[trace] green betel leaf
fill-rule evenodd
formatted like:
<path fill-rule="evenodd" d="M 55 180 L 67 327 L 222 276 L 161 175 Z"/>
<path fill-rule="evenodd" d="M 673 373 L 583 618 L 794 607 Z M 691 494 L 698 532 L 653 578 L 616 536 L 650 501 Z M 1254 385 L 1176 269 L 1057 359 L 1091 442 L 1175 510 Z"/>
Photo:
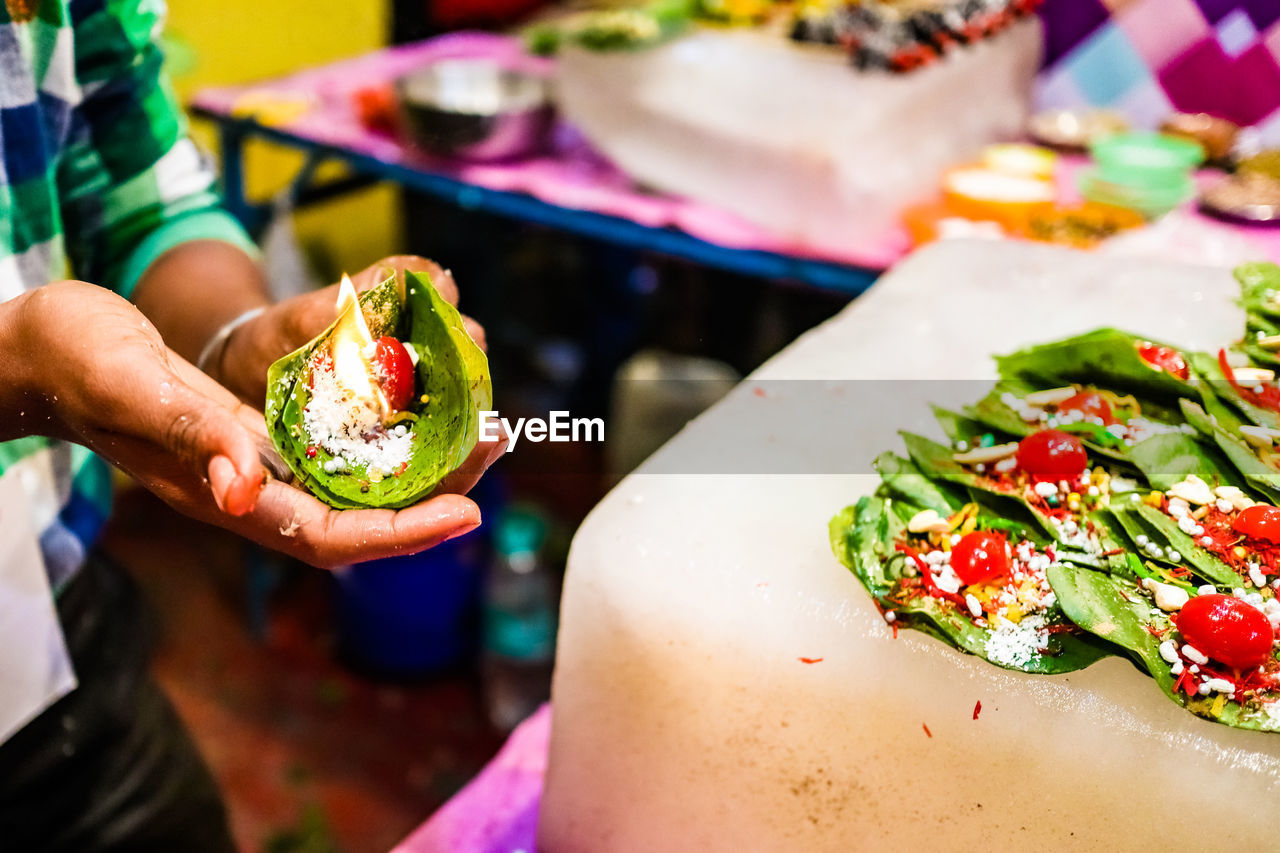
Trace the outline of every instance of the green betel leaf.
<path fill-rule="evenodd" d="M 417 350 L 415 398 L 403 420 L 410 448 L 406 459 L 392 472 L 370 471 L 367 465 L 347 464 L 341 470 L 325 469 L 337 457 L 309 434 L 304 414 L 312 400 L 311 375 L 314 357 L 331 343 L 338 321 L 305 346 L 274 363 L 269 372 L 265 413 L 273 444 L 300 482 L 321 500 L 337 508 L 401 508 L 425 499 L 445 477 L 463 463 L 479 439 L 479 412 L 492 408 L 492 390 L 486 357 L 465 330 L 459 311 L 440 296 L 426 275 L 408 271 L 402 286 L 393 275 L 360 296 L 360 307 L 373 339 L 390 334 Z"/>
<path fill-rule="evenodd" d="M 1251 308 L 1246 293 L 1245 302 L 1247 309 L 1245 334 L 1239 346 L 1253 362 L 1274 368 L 1280 365 L 1280 351 L 1273 342 L 1280 333 L 1280 325 L 1272 314 L 1265 314 Z M 1273 300 L 1268 300 L 1268 311 L 1274 310 Z"/>
<path fill-rule="evenodd" d="M 1233 274 L 1241 286 L 1242 303 L 1247 312 L 1275 321 L 1280 321 L 1280 267 L 1270 262 L 1246 263 L 1235 268 Z"/>
<path fill-rule="evenodd" d="M 945 517 L 957 510 L 964 502 L 963 492 L 944 482 L 932 480 L 925 476 L 914 463 L 887 451 L 876 459 L 875 466 L 882 480 L 882 485 L 878 493 L 921 508 L 932 509 Z"/>
<path fill-rule="evenodd" d="M 1116 426 L 1123 428 L 1127 423 L 1134 430 L 1127 434 L 1140 436 L 1136 444 L 1127 443 L 1125 430 L 1118 433 L 1101 424 L 1082 420 L 1059 422 L 1051 406 L 1043 411 L 1049 416 L 1047 421 L 1028 421 L 1009 404 L 1012 398 L 1022 401 L 1032 392 L 1047 390 L 1044 386 L 1016 380 L 1003 380 L 975 405 L 966 408 L 966 415 L 985 426 L 1018 437 L 1024 437 L 1045 428 L 1053 428 L 1078 437 L 1095 459 L 1108 459 L 1129 465 L 1141 466 L 1133 456 L 1133 451 L 1152 438 L 1140 438 L 1156 433 L 1153 437 L 1163 439 L 1156 446 L 1148 449 L 1146 458 L 1167 456 L 1169 450 L 1156 450 L 1161 444 L 1187 454 L 1195 455 L 1195 439 L 1188 444 L 1175 438 L 1183 422 L 1181 412 L 1176 408 L 1126 395 L 1122 398 L 1105 389 L 1086 384 L 1079 386 L 1084 393 L 1100 393 L 1114 400 L 1124 399 L 1124 411 L 1117 405 L 1114 410 L 1120 417 Z"/>
<path fill-rule="evenodd" d="M 1206 353 L 1189 353 L 1188 361 L 1194 371 L 1203 379 L 1201 395 L 1205 409 L 1222 423 L 1229 419 L 1239 420 L 1235 415 L 1226 411 L 1228 407 L 1243 418 L 1244 422 L 1280 430 L 1280 413 L 1257 406 L 1244 399 L 1225 377 L 1219 364 L 1217 356 Z"/>
<path fill-rule="evenodd" d="M 1012 622 L 999 634 L 987 620 L 975 618 L 961 597 L 938 598 L 923 592 L 917 562 L 899 548 L 899 543 L 915 543 L 919 538 L 906 533 L 906 522 L 923 508 L 892 499 L 864 496 L 856 506 L 846 508 L 831 520 L 828 531 L 835 556 L 854 574 L 873 597 L 882 612 L 892 611 L 897 624 L 926 633 L 964 652 L 979 656 L 999 666 L 1029 673 L 1058 673 L 1078 670 L 1111 653 L 1111 648 L 1066 622 L 1060 609 L 1052 604 L 1035 618 L 1048 626 L 1043 639 L 1044 647 L 1032 655 L 1010 650 Z M 1011 542 L 1023 541 L 1026 531 L 1003 523 L 1001 518 L 979 512 L 978 528 L 1005 530 Z"/>
<path fill-rule="evenodd" d="M 1028 423 L 1013 409 L 1008 406 L 1002 399 L 1008 393 L 1020 399 L 1032 392 L 1043 389 L 1043 385 L 1015 379 L 999 381 L 983 398 L 973 405 L 965 407 L 964 414 L 973 423 L 977 423 L 987 430 L 995 430 L 1016 437 L 1023 437 L 1041 428 L 1038 423 Z"/>
<path fill-rule="evenodd" d="M 1159 510 L 1138 501 L 1129 507 L 1116 507 L 1113 512 L 1135 544 L 1138 536 L 1144 534 L 1157 543 L 1166 551 L 1171 548 L 1190 564 L 1192 570 L 1207 580 L 1220 585 L 1236 586 L 1240 585 L 1240 576 L 1233 568 L 1202 547 L 1189 535 L 1180 528 L 1175 520 Z M 1155 562 L 1169 562 L 1164 559 Z"/>
<path fill-rule="evenodd" d="M 1156 608 L 1149 593 L 1131 579 L 1059 563 L 1048 570 L 1049 581 L 1065 614 L 1075 625 L 1125 650 L 1140 667 L 1148 672 L 1165 695 L 1189 712 L 1211 721 L 1237 728 L 1261 731 L 1280 731 L 1280 716 L 1267 711 L 1277 700 L 1274 691 L 1266 690 L 1241 702 L 1221 694 L 1202 696 L 1192 687 L 1183 687 L 1160 651 L 1161 642 L 1168 641 L 1177 646 L 1182 639 L 1169 615 Z"/>
<path fill-rule="evenodd" d="M 1240 347 L 1253 362 L 1274 369 L 1280 366 L 1280 352 L 1264 348 L 1246 339 Z M 1280 332 L 1268 332 L 1268 336 L 1275 334 L 1280 334 Z"/>
<path fill-rule="evenodd" d="M 1244 480 L 1247 486 L 1257 491 L 1260 495 L 1273 504 L 1280 502 L 1280 454 L 1273 448 L 1259 449 L 1244 440 L 1238 426 L 1233 430 L 1225 428 L 1194 403 L 1184 402 L 1184 408 L 1189 422 L 1203 434 L 1214 440 L 1221 452 Z M 1230 473 L 1230 467 L 1224 466 L 1221 470 L 1224 476 Z M 1227 481 L 1235 486 L 1241 484 Z"/>
<path fill-rule="evenodd" d="M 931 409 L 945 436 L 954 443 L 962 440 L 966 441 L 990 431 L 990 427 L 981 421 L 936 405 L 931 405 Z"/>
<path fill-rule="evenodd" d="M 1178 432 L 1159 434 L 1144 440 L 1127 449 L 1127 457 L 1142 473 L 1152 487 L 1164 491 L 1192 474 L 1213 485 L 1242 485 L 1242 480 L 1223 456 L 1214 447 L 1198 437 Z"/>
<path fill-rule="evenodd" d="M 1047 570 L 1049 582 L 1064 613 L 1074 624 L 1100 638 L 1125 650 L 1149 671 L 1165 693 L 1172 698 L 1173 678 L 1160 656 L 1159 639 L 1147 630 L 1153 619 L 1161 619 L 1167 625 L 1167 617 L 1152 617 L 1150 602 L 1134 582 L 1102 572 L 1062 563 Z"/>
<path fill-rule="evenodd" d="M 833 552 L 842 563 L 851 570 L 874 596 L 875 590 L 888 585 L 880 571 L 881 564 L 880 555 L 882 532 L 888 523 L 888 518 L 885 512 L 885 501 L 876 497 L 868 496 L 861 498 L 857 504 L 846 508 L 834 517 L 829 524 L 829 531 Z"/>
<path fill-rule="evenodd" d="M 1060 341 L 1028 348 L 996 359 L 1001 376 L 1060 385 L 1082 382 L 1135 394 L 1171 405 L 1180 397 L 1198 395 L 1191 384 L 1145 361 L 1139 354 L 1139 346 L 1145 343 L 1162 344 L 1133 334 L 1110 328 L 1104 328 Z"/>
<path fill-rule="evenodd" d="M 951 483 L 985 495 L 984 504 L 1009 516 L 1033 519 L 1043 532 L 1052 537 L 1057 536 L 1058 530 L 1046 516 L 1031 505 L 1019 494 L 994 490 L 979 475 L 953 459 L 954 451 L 950 448 L 915 434 L 903 432 L 902 437 L 912 461 L 926 477 Z"/>

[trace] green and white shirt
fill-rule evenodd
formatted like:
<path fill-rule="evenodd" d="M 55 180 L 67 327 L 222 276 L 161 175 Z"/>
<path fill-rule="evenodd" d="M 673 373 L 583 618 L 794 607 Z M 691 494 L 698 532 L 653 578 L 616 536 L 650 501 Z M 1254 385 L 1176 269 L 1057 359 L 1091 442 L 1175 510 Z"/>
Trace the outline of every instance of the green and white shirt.
<path fill-rule="evenodd" d="M 219 208 L 212 173 L 186 135 L 185 119 L 163 74 L 163 56 L 157 43 L 166 9 L 160 0 L 5 0 L 0 22 L 0 302 L 62 277 L 75 277 L 110 288 L 127 297 L 147 266 L 169 249 L 192 239 L 220 239 L 252 250 L 252 243 L 236 221 Z M 0 444 L 0 472 L 13 472 L 22 478 L 50 578 L 56 590 L 74 574 L 99 533 L 110 508 L 110 479 L 105 464 L 83 448 L 35 437 Z"/>

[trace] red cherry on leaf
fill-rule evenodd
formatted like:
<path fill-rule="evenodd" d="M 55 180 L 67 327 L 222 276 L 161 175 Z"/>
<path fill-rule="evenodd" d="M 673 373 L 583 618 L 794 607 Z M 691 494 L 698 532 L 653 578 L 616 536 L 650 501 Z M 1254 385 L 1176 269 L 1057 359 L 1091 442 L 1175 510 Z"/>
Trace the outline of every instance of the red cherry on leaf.
<path fill-rule="evenodd" d="M 415 373 L 412 361 L 405 347 L 395 337 L 385 336 L 377 340 L 373 364 L 379 375 L 382 391 L 386 395 L 389 405 L 396 411 L 405 411 L 413 400 Z"/>
<path fill-rule="evenodd" d="M 1138 356 L 1154 367 L 1162 370 L 1179 379 L 1184 380 L 1188 379 L 1189 371 L 1187 364 L 1180 352 L 1172 348 L 1148 343 L 1142 343 L 1137 346 Z"/>
<path fill-rule="evenodd" d="M 1093 392 L 1081 392 L 1065 400 L 1058 405 L 1058 412 L 1064 412 L 1077 411 L 1086 416 L 1098 417 L 1105 424 L 1115 423 L 1110 405 L 1100 394 Z"/>
<path fill-rule="evenodd" d="M 1088 457 L 1079 439 L 1062 431 L 1048 429 L 1034 433 L 1020 441 L 1016 455 L 1018 466 L 1037 480 L 1074 480 L 1088 467 Z"/>
<path fill-rule="evenodd" d="M 1253 539 L 1261 539 L 1280 544 L 1280 507 L 1258 504 L 1242 510 L 1232 522 L 1232 529 L 1238 533 Z"/>
<path fill-rule="evenodd" d="M 951 548 L 951 567 L 963 584 L 968 585 L 1009 574 L 1010 560 L 1005 537 L 999 533 L 987 531 L 976 531 L 965 535 Z"/>
<path fill-rule="evenodd" d="M 1216 593 L 1192 597 L 1177 615 L 1176 624 L 1185 641 L 1211 658 L 1235 669 L 1245 669 L 1262 665 L 1271 654 L 1274 638 L 1274 631 L 1266 616 L 1255 607 L 1233 596 Z"/>

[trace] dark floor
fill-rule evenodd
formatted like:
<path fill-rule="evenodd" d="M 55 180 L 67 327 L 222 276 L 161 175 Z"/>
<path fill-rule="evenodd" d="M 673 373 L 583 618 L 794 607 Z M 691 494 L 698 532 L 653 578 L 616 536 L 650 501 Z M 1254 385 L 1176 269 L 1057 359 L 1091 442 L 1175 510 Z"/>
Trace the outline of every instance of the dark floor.
<path fill-rule="evenodd" d="M 163 637 L 154 668 L 206 757 L 226 795 L 237 840 L 244 851 L 279 853 L 386 853 L 479 770 L 502 742 L 485 722 L 475 685 L 465 675 L 412 686 L 379 683 L 356 676 L 335 662 L 329 614 L 330 579 L 324 573 L 300 568 L 289 572 L 273 598 L 264 641 L 254 642 L 247 631 L 241 544 L 231 536 L 182 517 L 140 489 L 122 493 L 106 547 L 134 572 L 160 613 Z"/>

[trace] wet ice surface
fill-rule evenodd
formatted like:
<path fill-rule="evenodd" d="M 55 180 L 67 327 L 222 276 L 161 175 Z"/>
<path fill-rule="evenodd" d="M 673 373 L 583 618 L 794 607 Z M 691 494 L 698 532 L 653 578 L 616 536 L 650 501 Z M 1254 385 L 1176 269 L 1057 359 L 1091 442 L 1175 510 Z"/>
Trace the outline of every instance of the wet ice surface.
<path fill-rule="evenodd" d="M 956 243 L 934 247 L 908 260 L 842 315 L 801 338 L 690 427 L 603 501 L 575 537 L 565 591 L 555 687 L 551 760 L 541 821 L 541 850 L 706 850 L 1029 849 L 1199 848 L 1207 819 L 1218 840 L 1270 845 L 1272 804 L 1280 789 L 1280 737 L 1212 725 L 1177 708 L 1127 661 L 1114 657 L 1074 675 L 1031 676 L 1005 671 L 908 630 L 895 639 L 855 579 L 831 555 L 825 534 L 828 518 L 876 485 L 865 464 L 882 450 L 901 447 L 894 430 L 929 415 L 921 399 L 878 417 L 888 398 L 870 401 L 848 426 L 850 381 L 810 382 L 786 404 L 794 380 L 936 378 L 940 369 L 956 380 L 995 376 L 989 354 L 1111 324 L 1190 346 L 1215 347 L 1239 335 L 1243 320 L 1229 273 L 1189 267 L 1117 261 L 1047 247 Z M 779 473 L 680 472 L 730 435 Z M 971 381 L 954 383 L 957 403 L 976 400 Z M 765 397 L 752 392 L 753 381 L 769 384 Z"/>

